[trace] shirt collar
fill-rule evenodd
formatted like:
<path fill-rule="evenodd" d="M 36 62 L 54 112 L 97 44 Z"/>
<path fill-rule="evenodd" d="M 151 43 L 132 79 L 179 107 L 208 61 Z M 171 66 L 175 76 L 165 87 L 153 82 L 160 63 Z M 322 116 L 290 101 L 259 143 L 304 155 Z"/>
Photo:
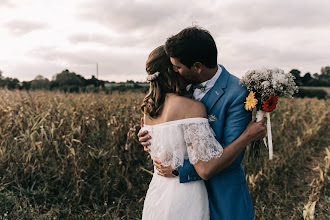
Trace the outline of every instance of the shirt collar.
<path fill-rule="evenodd" d="M 206 89 L 213 87 L 220 75 L 222 71 L 222 67 L 221 69 L 220 65 L 218 65 L 218 69 L 215 75 L 210 79 L 202 83 L 201 84 L 206 87 Z"/>

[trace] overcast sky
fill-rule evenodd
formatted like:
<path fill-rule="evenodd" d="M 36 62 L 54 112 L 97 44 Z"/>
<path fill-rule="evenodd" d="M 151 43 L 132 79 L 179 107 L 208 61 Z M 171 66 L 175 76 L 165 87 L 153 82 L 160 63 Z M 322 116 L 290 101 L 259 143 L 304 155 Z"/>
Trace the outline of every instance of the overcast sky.
<path fill-rule="evenodd" d="M 303 72 L 319 73 L 322 66 L 330 66 L 330 0 L 212 0 L 53 0 L 0 0 L 0 69 L 5 77 L 13 77 L 22 80 L 32 80 L 38 75 L 42 75 L 50 79 L 55 74 L 67 69 L 88 78 L 96 74 L 96 62 L 99 67 L 99 78 L 104 80 L 115 81 L 137 80 L 144 81 L 146 76 L 145 69 L 145 61 L 152 50 L 165 42 L 168 37 L 177 33 L 187 26 L 198 25 L 210 31 L 216 41 L 219 53 L 218 62 L 225 66 L 228 71 L 239 77 L 243 76 L 247 70 L 263 67 L 279 67 L 286 71 L 296 68 Z"/>

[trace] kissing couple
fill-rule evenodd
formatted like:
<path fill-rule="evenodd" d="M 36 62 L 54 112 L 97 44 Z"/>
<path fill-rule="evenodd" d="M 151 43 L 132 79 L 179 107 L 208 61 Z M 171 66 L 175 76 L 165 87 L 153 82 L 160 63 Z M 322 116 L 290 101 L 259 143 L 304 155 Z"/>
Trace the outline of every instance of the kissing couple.
<path fill-rule="evenodd" d="M 253 208 L 241 162 L 247 145 L 262 138 L 266 135 L 265 118 L 259 122 L 252 122 L 252 113 L 244 109 L 244 102 L 248 94 L 247 89 L 239 84 L 239 79 L 230 73 L 221 65 L 217 63 L 217 49 L 214 39 L 208 31 L 198 27 L 187 27 L 177 34 L 167 39 L 165 45 L 159 46 L 150 53 L 146 63 L 147 79 L 150 83 L 150 89 L 143 101 L 141 108 L 144 115 L 142 122 L 142 127 L 138 135 L 140 142 L 150 154 L 154 164 L 154 174 L 145 198 L 142 219 L 147 220 L 164 219 L 169 220 L 178 219 L 197 220 L 206 219 L 237 220 L 252 219 L 254 215 Z"/>

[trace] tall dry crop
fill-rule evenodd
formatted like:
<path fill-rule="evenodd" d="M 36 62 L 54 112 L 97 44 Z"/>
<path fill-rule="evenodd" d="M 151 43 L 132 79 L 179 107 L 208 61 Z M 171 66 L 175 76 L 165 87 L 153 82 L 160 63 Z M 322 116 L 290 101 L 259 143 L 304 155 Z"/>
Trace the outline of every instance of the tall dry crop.
<path fill-rule="evenodd" d="M 140 127 L 140 107 L 144 94 L 130 92 L 106 94 L 68 94 L 44 91 L 27 92 L 0 90 L 0 219 L 51 219 L 55 218 L 86 219 L 140 219 L 145 195 L 152 175 L 145 171 L 152 170 L 152 164 L 148 155 L 139 144 L 136 135 Z M 323 183 L 316 180 L 320 171 L 315 171 L 315 166 L 324 167 L 321 162 L 325 157 L 325 150 L 329 145 L 329 100 L 305 99 L 282 99 L 272 114 L 272 126 L 274 145 L 274 160 L 268 161 L 267 149 L 262 150 L 260 159 L 248 161 L 246 156 L 243 164 L 247 175 L 247 179 L 256 214 L 256 219 L 302 219 L 306 204 L 317 199 L 315 215 L 316 219 L 328 219 L 330 203 L 328 195 L 329 183 L 329 169 L 323 176 Z"/>
<path fill-rule="evenodd" d="M 254 204 L 256 219 L 301 219 L 303 216 L 303 207 L 308 201 L 311 190 L 311 184 L 315 178 L 315 173 L 313 170 L 324 158 L 325 150 L 330 144 L 329 118 L 330 116 L 330 100 L 320 100 L 316 99 L 288 99 L 280 100 L 278 106 L 271 115 L 274 151 L 274 160 L 268 160 L 268 149 L 264 148 L 260 159 L 250 160 L 246 157 L 243 163 L 247 177 L 251 194 Z M 316 206 L 319 219 L 327 219 L 330 215 L 329 210 Z M 330 178 L 327 177 L 324 190 L 330 185 Z M 327 204 L 330 205 L 330 200 Z"/>
<path fill-rule="evenodd" d="M 151 175 L 141 171 L 140 167 L 150 167 L 150 161 L 146 160 L 147 156 L 137 142 L 136 133 L 139 128 L 141 115 L 139 107 L 144 94 L 127 93 L 123 94 L 115 93 L 109 95 L 103 94 L 69 94 L 49 92 L 14 92 L 2 90 L 0 96 L 0 213 L 6 213 L 13 218 L 32 218 L 36 216 L 49 217 L 56 216 L 61 218 L 86 216 L 115 218 L 119 216 L 139 216 L 140 209 L 145 191 Z"/>

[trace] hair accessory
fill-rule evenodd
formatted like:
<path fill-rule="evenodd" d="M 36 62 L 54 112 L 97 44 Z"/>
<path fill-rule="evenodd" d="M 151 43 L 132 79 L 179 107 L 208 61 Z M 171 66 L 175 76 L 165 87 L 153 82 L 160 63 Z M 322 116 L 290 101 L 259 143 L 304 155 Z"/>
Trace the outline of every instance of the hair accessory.
<path fill-rule="evenodd" d="M 154 80 L 159 76 L 160 72 L 155 72 L 155 73 L 148 75 L 146 79 L 148 81 L 153 81 Z"/>

